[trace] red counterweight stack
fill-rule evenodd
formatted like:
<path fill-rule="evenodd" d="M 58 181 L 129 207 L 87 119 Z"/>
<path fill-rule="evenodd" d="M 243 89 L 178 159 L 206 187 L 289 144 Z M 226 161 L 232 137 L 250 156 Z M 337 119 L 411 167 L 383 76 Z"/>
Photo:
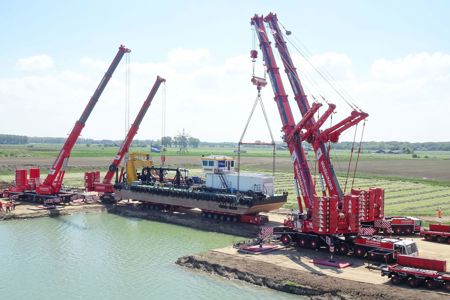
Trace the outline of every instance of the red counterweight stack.
<path fill-rule="evenodd" d="M 356 233 L 359 231 L 360 223 L 359 218 L 360 220 L 360 197 L 356 195 L 349 194 L 344 196 L 343 208 L 343 212 L 346 216 L 346 222 L 347 220 L 346 228 L 339 227 L 340 232 L 341 231 L 345 231 L 346 230 L 350 232 Z"/>
<path fill-rule="evenodd" d="M 15 190 L 18 192 L 22 192 L 25 190 L 29 189 L 28 182 L 28 178 L 27 170 L 25 169 L 17 169 L 15 173 L 15 179 L 16 185 Z"/>
<path fill-rule="evenodd" d="M 316 197 L 313 203 L 313 213 L 312 217 L 313 231 L 320 234 L 333 234 L 337 232 L 339 216 L 338 207 L 338 197 Z"/>

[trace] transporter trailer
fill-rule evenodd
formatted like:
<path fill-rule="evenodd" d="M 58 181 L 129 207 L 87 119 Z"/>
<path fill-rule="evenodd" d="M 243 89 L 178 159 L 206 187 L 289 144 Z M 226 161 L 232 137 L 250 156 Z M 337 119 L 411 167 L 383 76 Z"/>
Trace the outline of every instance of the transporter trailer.
<path fill-rule="evenodd" d="M 440 243 L 446 243 L 450 244 L 450 225 L 436 224 L 430 224 L 428 230 L 424 229 L 420 232 L 420 234 L 425 240 L 430 241 L 436 241 Z"/>
<path fill-rule="evenodd" d="M 394 285 L 399 285 L 405 283 L 412 287 L 418 287 L 422 285 L 429 289 L 433 289 L 442 288 L 450 293 L 450 273 L 446 272 L 446 260 L 429 259 L 404 255 L 399 255 L 396 264 L 385 266 L 381 271 L 381 276 L 388 276 Z"/>

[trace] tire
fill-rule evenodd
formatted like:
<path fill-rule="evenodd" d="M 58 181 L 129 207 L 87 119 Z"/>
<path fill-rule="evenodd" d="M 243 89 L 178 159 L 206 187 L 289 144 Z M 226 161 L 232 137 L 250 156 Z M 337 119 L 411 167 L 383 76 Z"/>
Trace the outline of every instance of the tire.
<path fill-rule="evenodd" d="M 300 237 L 297 241 L 297 245 L 302 248 L 308 247 L 307 246 L 307 239 L 304 237 Z"/>
<path fill-rule="evenodd" d="M 339 254 L 343 255 L 347 255 L 349 251 L 349 249 L 347 245 L 345 244 L 342 244 L 338 245 L 337 249 Z"/>
<path fill-rule="evenodd" d="M 399 285 L 403 283 L 403 278 L 402 278 L 398 276 L 395 275 L 391 277 L 391 283 L 395 285 Z"/>
<path fill-rule="evenodd" d="M 419 286 L 419 282 L 420 282 L 417 278 L 411 277 L 409 278 L 408 278 L 407 282 L 410 287 L 414 288 L 418 286 Z"/>
<path fill-rule="evenodd" d="M 438 283 L 435 281 L 431 279 L 429 279 L 425 281 L 425 284 L 426 288 L 432 290 L 437 288 L 438 287 Z"/>
<path fill-rule="evenodd" d="M 436 239 L 437 242 L 441 243 L 445 243 L 446 241 L 446 237 L 442 236 L 438 236 Z"/>
<path fill-rule="evenodd" d="M 450 292 L 450 281 L 448 281 L 443 284 L 443 288 L 447 291 Z"/>
<path fill-rule="evenodd" d="M 373 252 L 370 252 L 368 255 L 369 259 L 373 261 L 375 261 L 379 260 L 379 255 Z"/>
<path fill-rule="evenodd" d="M 280 242 L 281 240 L 282 244 L 286 245 L 289 245 L 291 241 L 291 239 L 289 235 L 285 234 L 283 234 L 280 238 Z"/>
<path fill-rule="evenodd" d="M 412 234 L 413 230 L 413 228 L 408 226 L 408 227 L 405 228 L 405 235 L 409 235 L 408 236 Z"/>
<path fill-rule="evenodd" d="M 363 258 L 365 256 L 366 252 L 364 248 L 360 247 L 356 247 L 354 250 L 354 256 L 361 258 Z"/>
<path fill-rule="evenodd" d="M 401 235 L 403 231 L 401 227 L 394 227 L 393 230 L 396 235 Z"/>
<path fill-rule="evenodd" d="M 309 244 L 311 249 L 316 250 L 320 249 L 319 248 L 319 242 L 317 240 L 313 239 L 311 240 L 310 240 Z"/>
<path fill-rule="evenodd" d="M 434 240 L 433 239 L 431 235 L 425 235 L 425 240 L 430 241 Z"/>

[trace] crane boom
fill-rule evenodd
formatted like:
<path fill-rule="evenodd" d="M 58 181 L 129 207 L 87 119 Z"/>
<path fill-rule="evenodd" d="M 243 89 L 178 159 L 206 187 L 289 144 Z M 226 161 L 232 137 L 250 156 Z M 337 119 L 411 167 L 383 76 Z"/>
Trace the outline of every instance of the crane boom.
<path fill-rule="evenodd" d="M 259 41 L 259 44 L 263 54 L 263 58 L 270 78 L 273 91 L 275 95 L 274 100 L 276 101 L 282 122 L 283 127 L 284 139 L 287 144 L 293 161 L 296 187 L 300 187 L 301 194 L 307 209 L 311 209 L 315 194 L 314 186 L 307 160 L 302 144 L 299 127 L 296 126 L 283 84 L 281 78 L 270 44 L 263 21 L 263 17 L 256 15 L 251 19 L 251 23 L 254 27 Z M 302 205 L 300 197 L 296 196 L 300 210 L 302 210 Z"/>
<path fill-rule="evenodd" d="M 121 45 L 109 68 L 103 77 L 78 121 L 75 124 L 65 143 L 61 149 L 59 154 L 50 169 L 48 174 L 43 183 L 36 188 L 36 193 L 43 195 L 50 195 L 59 193 L 67 164 L 72 150 L 85 125 L 86 122 L 108 82 L 125 53 L 129 53 L 131 50 L 122 45 Z"/>
<path fill-rule="evenodd" d="M 344 194 L 341 188 L 334 169 L 330 159 L 329 152 L 325 144 L 327 141 L 337 142 L 341 133 L 352 126 L 365 119 L 369 115 L 361 111 L 354 110 L 349 117 L 340 122 L 331 128 L 321 132 L 320 127 L 336 106 L 331 103 L 326 115 L 322 116 L 318 124 L 315 120 L 314 117 L 310 118 L 308 123 L 305 127 L 307 134 L 304 138 L 311 143 L 317 159 L 320 173 L 324 179 L 329 196 L 337 196 L 341 204 Z M 283 36 L 279 26 L 276 14 L 270 13 L 263 19 L 270 27 L 277 48 L 281 58 L 298 106 L 302 115 L 305 116 L 310 109 L 309 101 L 306 96 L 302 85 Z"/>
<path fill-rule="evenodd" d="M 114 192 L 113 187 L 111 184 L 111 181 L 116 171 L 119 166 L 125 155 L 129 150 L 131 144 L 147 111 L 150 106 L 152 101 L 160 86 L 166 80 L 158 75 L 152 88 L 142 106 L 131 127 L 118 152 L 113 161 L 109 167 L 107 172 L 102 182 L 94 182 L 94 191 L 101 192 L 110 193 Z"/>

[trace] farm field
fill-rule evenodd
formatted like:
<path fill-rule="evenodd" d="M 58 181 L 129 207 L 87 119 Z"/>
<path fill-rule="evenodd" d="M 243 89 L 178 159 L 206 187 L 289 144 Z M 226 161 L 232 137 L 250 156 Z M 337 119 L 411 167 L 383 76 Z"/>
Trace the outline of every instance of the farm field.
<path fill-rule="evenodd" d="M 439 152 L 417 152 L 419 158 L 413 158 L 409 155 L 403 154 L 390 154 L 362 153 L 359 163 L 354 184 L 354 188 L 368 188 L 374 186 L 383 187 L 385 191 L 385 211 L 387 215 L 435 216 L 437 208 L 441 207 L 446 215 L 450 215 L 450 152 Z M 59 151 L 59 145 L 0 145 L 0 181 L 5 185 L 13 180 L 14 169 L 22 167 L 40 166 L 45 169 L 52 164 Z M 117 147 L 105 147 L 97 145 L 77 145 L 73 151 L 64 182 L 65 186 L 83 186 L 83 171 L 97 169 L 104 172 L 116 153 Z M 197 175 L 201 174 L 200 159 L 202 155 L 218 154 L 236 156 L 235 148 L 204 148 L 190 149 L 188 153 L 179 154 L 176 149 L 169 149 L 166 154 L 167 158 L 166 164 L 175 167 L 186 167 L 191 169 L 191 175 Z M 289 198 L 286 208 L 297 208 L 293 182 L 292 163 L 287 151 L 276 151 L 276 190 L 289 192 Z M 272 172 L 272 149 L 249 149 L 241 156 L 241 167 L 242 171 Z M 343 189 L 347 172 L 349 152 L 340 150 L 331 152 L 334 165 Z M 350 174 L 347 186 L 348 192 L 352 181 L 354 163 L 350 169 Z M 159 154 L 153 153 L 154 164 L 159 164 Z M 144 151 L 149 148 L 132 148 L 132 151 Z M 307 156 L 312 162 L 313 156 L 311 150 Z M 311 164 L 311 172 L 315 174 L 315 168 Z"/>

